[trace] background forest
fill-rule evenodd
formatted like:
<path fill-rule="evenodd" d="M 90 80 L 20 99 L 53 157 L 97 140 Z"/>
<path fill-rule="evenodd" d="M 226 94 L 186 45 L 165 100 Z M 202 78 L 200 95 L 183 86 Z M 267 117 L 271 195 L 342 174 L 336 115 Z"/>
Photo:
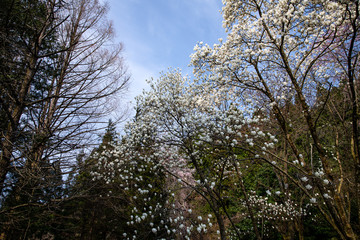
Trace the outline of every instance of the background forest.
<path fill-rule="evenodd" d="M 227 38 L 212 46 L 199 42 L 189 60 L 194 71 L 192 76 L 183 76 L 180 70 L 170 70 L 157 79 L 149 81 L 150 89 L 136 98 L 135 113 L 118 135 L 115 121 L 107 121 L 111 112 L 118 111 L 119 97 L 125 93 L 130 79 L 121 56 L 122 44 L 115 44 L 112 23 L 106 18 L 107 6 L 95 0 L 1 0 L 0 8 L 0 239 L 330 239 L 360 239 L 360 204 L 359 105 L 360 3 L 356 0 L 223 0 L 223 25 L 227 32 Z"/>

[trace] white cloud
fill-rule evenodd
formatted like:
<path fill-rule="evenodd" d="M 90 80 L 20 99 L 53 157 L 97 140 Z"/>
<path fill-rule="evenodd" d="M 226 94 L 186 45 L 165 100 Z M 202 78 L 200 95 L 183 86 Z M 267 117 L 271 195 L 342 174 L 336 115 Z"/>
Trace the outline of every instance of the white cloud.
<path fill-rule="evenodd" d="M 154 66 L 150 68 L 149 67 L 144 65 L 140 65 L 134 62 L 128 62 L 129 70 L 130 75 L 131 73 L 131 80 L 130 84 L 129 91 L 126 98 L 129 101 L 133 101 L 134 98 L 142 93 L 143 89 L 148 90 L 149 88 L 148 83 L 147 85 L 146 80 L 148 80 L 152 78 L 156 78 L 159 74 L 160 71 L 159 67 L 154 67 Z"/>
<path fill-rule="evenodd" d="M 113 20 L 116 34 L 117 40 L 123 42 L 125 47 L 124 56 L 128 66 L 129 72 L 132 76 L 129 91 L 126 97 L 127 101 L 133 100 L 133 98 L 141 93 L 143 88 L 147 87 L 145 80 L 158 77 L 160 71 L 167 71 L 167 67 L 182 68 L 184 73 L 191 73 L 190 69 L 186 68 L 190 61 L 189 55 L 192 53 L 194 45 L 199 41 L 203 41 L 210 44 L 217 42 L 217 39 L 224 36 L 221 26 L 221 1 L 217 0 L 154 0 L 150 1 L 146 0 L 109 0 L 110 11 L 109 12 L 109 19 Z"/>

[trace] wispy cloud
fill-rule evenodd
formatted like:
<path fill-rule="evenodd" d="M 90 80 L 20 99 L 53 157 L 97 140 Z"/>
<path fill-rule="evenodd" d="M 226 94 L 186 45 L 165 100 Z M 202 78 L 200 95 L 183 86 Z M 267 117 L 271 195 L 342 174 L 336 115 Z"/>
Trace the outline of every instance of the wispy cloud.
<path fill-rule="evenodd" d="M 128 65 L 129 65 L 129 69 L 131 76 L 131 83 L 129 89 L 128 96 L 125 98 L 129 101 L 132 101 L 133 104 L 134 98 L 135 97 L 141 94 L 143 90 L 148 90 L 149 86 L 147 85 L 146 80 L 151 80 L 149 79 L 158 77 L 161 70 L 160 67 L 154 67 L 156 66 L 151 67 L 138 64 L 134 62 L 129 62 Z"/>
<path fill-rule="evenodd" d="M 118 40 L 124 43 L 125 48 L 124 57 L 126 59 L 129 70 L 132 75 L 132 82 L 127 99 L 131 99 L 136 95 L 140 94 L 143 88 L 146 88 L 145 80 L 154 77 L 158 77 L 160 71 L 166 71 L 168 67 L 181 68 L 187 73 L 191 72 L 186 69 L 190 61 L 189 56 L 192 53 L 194 45 L 199 41 L 203 41 L 210 44 L 216 43 L 218 38 L 223 37 L 224 33 L 221 27 L 221 2 L 218 0 L 170 0 L 110 0 L 109 3 L 110 8 L 109 17 L 113 20 Z"/>

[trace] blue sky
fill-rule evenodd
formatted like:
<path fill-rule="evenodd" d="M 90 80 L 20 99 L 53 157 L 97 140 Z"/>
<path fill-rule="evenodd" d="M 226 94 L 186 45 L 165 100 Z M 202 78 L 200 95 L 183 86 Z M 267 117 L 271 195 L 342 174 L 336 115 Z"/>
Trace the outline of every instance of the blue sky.
<path fill-rule="evenodd" d="M 145 80 L 158 77 L 160 72 L 165 71 L 170 67 L 182 69 L 182 73 L 191 74 L 192 70 L 188 66 L 190 60 L 189 56 L 193 51 L 194 46 L 201 41 L 210 45 L 217 43 L 219 38 L 225 38 L 225 32 L 222 27 L 222 17 L 220 12 L 222 5 L 221 0 L 108 0 L 109 9 L 108 18 L 113 21 L 116 34 L 116 41 L 121 41 L 124 45 L 125 49 L 123 54 L 130 73 L 132 77 L 130 89 L 126 97 L 127 102 L 131 100 L 142 92 L 142 89 L 147 87 Z"/>

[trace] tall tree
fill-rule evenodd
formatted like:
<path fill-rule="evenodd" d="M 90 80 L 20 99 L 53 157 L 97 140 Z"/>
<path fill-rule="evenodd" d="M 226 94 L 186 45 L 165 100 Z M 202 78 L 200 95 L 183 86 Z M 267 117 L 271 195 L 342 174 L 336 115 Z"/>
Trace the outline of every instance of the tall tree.
<path fill-rule="evenodd" d="M 106 7 L 95 1 L 31 1 L 31 3 L 13 0 L 8 2 L 2 10 L 2 60 L 1 111 L 4 118 L 2 131 L 0 169 L 0 177 L 2 189 L 8 172 L 15 167 L 37 168 L 42 160 L 47 161 L 52 158 L 54 160 L 62 154 L 71 155 L 71 151 L 82 146 L 89 140 L 88 133 L 98 129 L 94 123 L 107 113 L 111 107 L 109 97 L 121 92 L 125 89 L 128 78 L 125 74 L 120 54 L 121 50 L 121 45 L 108 44 L 113 36 L 112 24 L 105 18 Z M 20 136 L 27 136 L 27 141 L 14 147 Z"/>
<path fill-rule="evenodd" d="M 359 19 L 359 1 L 234 1 L 228 0 L 223 8 L 224 24 L 228 32 L 227 40 L 212 48 L 206 45 L 197 46 L 198 51 L 193 54 L 192 61 L 198 74 L 207 76 L 208 81 L 215 86 L 235 86 L 238 90 L 238 97 L 251 104 L 251 108 L 261 110 L 275 117 L 278 129 L 281 129 L 288 150 L 285 156 L 277 156 L 277 168 L 288 175 L 287 167 L 293 163 L 298 164 L 297 169 L 301 181 L 291 178 L 312 202 L 321 201 L 316 205 L 342 239 L 358 239 L 359 217 L 358 184 L 359 180 L 358 167 L 358 99 L 358 63 L 359 43 L 358 39 Z M 343 139 L 352 151 L 351 155 L 334 157 L 332 148 L 338 148 L 338 144 L 331 145 L 323 135 L 325 126 L 332 127 L 330 121 L 325 125 L 320 125 L 319 120 L 325 113 L 324 109 L 331 108 L 332 100 L 336 95 L 331 93 L 331 87 L 346 85 L 349 93 L 341 96 L 344 100 L 350 98 L 351 112 L 352 140 Z M 292 118 L 284 105 L 292 101 L 301 111 L 297 114 L 296 125 L 292 122 Z M 309 151 L 297 143 L 300 133 L 310 137 L 307 143 L 312 147 Z M 319 89 L 328 89 L 323 102 L 317 101 Z M 348 132 L 347 126 L 342 126 L 343 132 Z M 344 168 L 351 161 L 352 168 Z M 355 201 L 348 201 L 354 196 Z M 352 219 L 355 213 L 357 220 Z M 270 159 L 267 155 L 263 159 Z"/>
<path fill-rule="evenodd" d="M 96 132 L 103 128 L 102 118 L 111 111 L 112 103 L 126 88 L 129 78 L 126 74 L 121 56 L 122 44 L 113 44 L 113 29 L 111 23 L 106 18 L 107 7 L 95 0 L 90 1 L 80 0 L 65 1 L 59 0 L 44 1 L 40 0 L 29 1 L 15 0 L 2 1 L 0 21 L 1 52 L 0 101 L 1 130 L 0 171 L 1 211 L 7 215 L 19 206 L 6 200 L 14 193 L 16 198 L 26 196 L 23 202 L 38 205 L 48 204 L 58 197 L 54 192 L 48 200 L 33 193 L 43 194 L 45 189 L 52 191 L 62 187 L 61 175 L 69 170 L 78 150 L 93 143 Z"/>

